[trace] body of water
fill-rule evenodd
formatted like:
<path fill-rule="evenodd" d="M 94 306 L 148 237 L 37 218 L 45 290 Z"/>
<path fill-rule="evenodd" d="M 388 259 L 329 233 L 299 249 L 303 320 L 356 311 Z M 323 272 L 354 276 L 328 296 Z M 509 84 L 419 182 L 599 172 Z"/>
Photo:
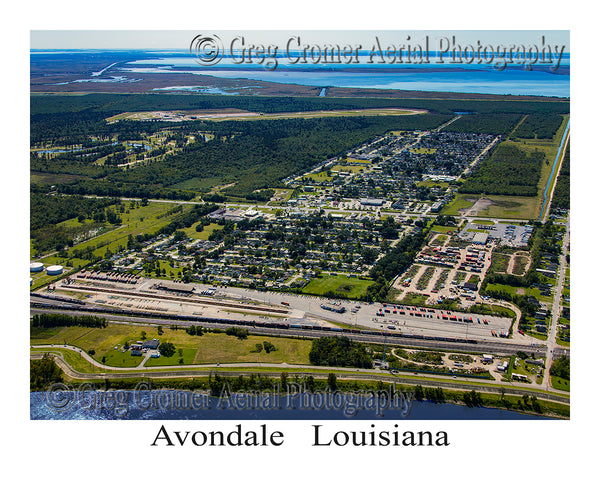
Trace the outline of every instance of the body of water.
<path fill-rule="evenodd" d="M 30 397 L 30 419 L 35 420 L 222 420 L 399 420 L 511 420 L 542 419 L 542 417 L 504 410 L 488 408 L 471 408 L 461 405 L 414 401 L 387 405 L 383 403 L 378 406 L 358 401 L 351 395 L 329 401 L 320 394 L 312 394 L 308 397 L 290 399 L 285 396 L 272 396 L 266 401 L 266 393 L 261 403 L 256 403 L 256 397 L 237 395 L 237 400 L 226 400 L 197 393 L 170 390 L 162 392 L 158 390 L 150 392 L 123 391 L 103 392 L 87 391 L 83 396 L 76 396 L 73 392 L 51 397 L 45 392 L 31 392 Z"/>
<path fill-rule="evenodd" d="M 257 65 L 236 65 L 225 59 L 219 65 L 211 67 L 202 67 L 191 57 L 165 57 L 132 61 L 116 68 L 120 71 L 134 73 L 157 73 L 166 74 L 183 73 L 208 75 L 221 78 L 236 79 L 240 78 L 280 83 L 327 87 L 365 88 L 466 93 L 554 96 L 559 97 L 570 97 L 570 80 L 568 59 L 558 74 L 547 68 L 535 67 L 529 71 L 522 67 L 500 69 L 481 65 L 462 65 L 458 68 L 452 65 L 438 65 L 382 66 L 375 64 L 371 66 L 361 65 L 359 69 L 352 65 L 335 67 L 323 65 L 303 66 L 281 65 L 272 71 Z M 190 89 L 182 85 L 181 90 Z M 179 87 L 169 87 L 170 91 Z"/>

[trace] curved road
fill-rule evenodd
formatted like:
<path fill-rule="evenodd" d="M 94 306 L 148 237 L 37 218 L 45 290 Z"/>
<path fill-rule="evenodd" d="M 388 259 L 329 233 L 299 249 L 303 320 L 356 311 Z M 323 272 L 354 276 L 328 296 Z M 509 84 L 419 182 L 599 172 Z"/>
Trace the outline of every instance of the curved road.
<path fill-rule="evenodd" d="M 310 365 L 262 363 L 241 363 L 165 366 L 145 367 L 139 366 L 130 368 L 107 366 L 96 361 L 78 347 L 59 345 L 37 345 L 30 348 L 40 350 L 56 348 L 67 349 L 78 353 L 91 364 L 99 368 L 110 371 L 110 373 L 83 373 L 74 369 L 66 362 L 61 354 L 51 353 L 60 367 L 69 377 L 86 380 L 95 380 L 107 378 L 165 378 L 207 376 L 219 368 L 219 375 L 226 376 L 238 376 L 246 372 L 242 370 L 231 372 L 220 370 L 228 368 L 273 368 L 291 370 L 290 374 L 294 375 L 296 369 L 299 376 L 307 374 L 301 370 L 323 370 L 322 374 L 311 372 L 311 375 L 326 377 L 332 369 L 331 367 Z M 518 395 L 529 395 L 533 393 L 541 398 L 568 404 L 570 400 L 564 393 L 553 389 L 547 391 L 540 385 L 529 385 L 525 388 L 499 385 L 498 382 L 481 379 L 477 379 L 475 383 L 455 381 L 448 382 L 448 376 L 420 373 L 414 377 L 400 376 L 389 373 L 383 379 L 381 375 L 374 374 L 372 369 L 363 369 L 335 367 L 338 378 L 352 380 L 393 380 L 402 384 L 431 386 L 462 390 L 475 390 L 484 392 L 503 393 Z M 261 372 L 261 375 L 279 376 L 280 373 Z M 31 358 L 40 358 L 43 354 L 32 352 Z M 247 373 L 257 373 L 251 371 Z"/>

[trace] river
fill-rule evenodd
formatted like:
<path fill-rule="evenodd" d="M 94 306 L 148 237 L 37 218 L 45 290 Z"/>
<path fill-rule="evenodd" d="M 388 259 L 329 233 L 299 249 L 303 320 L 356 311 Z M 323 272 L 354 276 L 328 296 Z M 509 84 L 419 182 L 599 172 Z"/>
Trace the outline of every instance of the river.
<path fill-rule="evenodd" d="M 344 394 L 332 399 L 317 393 L 293 398 L 284 396 L 235 395 L 226 399 L 185 391 L 168 390 L 158 391 L 151 392 L 127 391 L 88 391 L 81 397 L 65 396 L 51 398 L 44 392 L 30 392 L 30 419 L 35 420 L 247 420 L 424 420 L 514 420 L 543 419 L 544 417 L 491 408 L 470 408 L 466 406 L 446 403 L 440 404 L 427 401 L 400 401 L 395 404 L 379 403 L 369 403 L 366 396 L 357 401 L 358 395 Z"/>

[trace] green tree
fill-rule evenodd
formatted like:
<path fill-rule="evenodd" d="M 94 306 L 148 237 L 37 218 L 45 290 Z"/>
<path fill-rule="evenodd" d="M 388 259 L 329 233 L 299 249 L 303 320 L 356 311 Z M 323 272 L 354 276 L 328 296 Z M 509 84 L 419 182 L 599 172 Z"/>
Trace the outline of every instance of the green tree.
<path fill-rule="evenodd" d="M 164 342 L 159 345 L 158 349 L 161 354 L 162 355 L 166 357 L 171 357 L 175 354 L 176 350 L 176 348 L 173 343 L 169 342 Z"/>
<path fill-rule="evenodd" d="M 334 373 L 330 373 L 328 376 L 328 378 L 327 382 L 328 386 L 331 391 L 337 391 L 337 378 L 335 374 Z"/>

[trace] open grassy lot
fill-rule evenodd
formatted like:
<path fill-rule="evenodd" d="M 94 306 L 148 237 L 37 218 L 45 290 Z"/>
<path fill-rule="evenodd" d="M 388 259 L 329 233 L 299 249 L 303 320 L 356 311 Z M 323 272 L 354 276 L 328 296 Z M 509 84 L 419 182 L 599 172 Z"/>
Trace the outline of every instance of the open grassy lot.
<path fill-rule="evenodd" d="M 445 234 L 450 232 L 451 233 L 457 231 L 458 229 L 457 227 L 449 226 L 434 225 L 431 229 L 432 232 L 435 232 Z"/>
<path fill-rule="evenodd" d="M 307 178 L 317 182 L 328 182 L 332 181 L 334 177 L 332 176 L 328 176 L 326 170 L 321 172 L 308 174 L 303 178 Z"/>
<path fill-rule="evenodd" d="M 503 274 L 507 273 L 507 269 L 510 260 L 510 256 L 502 253 L 493 252 L 491 259 L 491 264 L 488 270 L 489 273 L 503 273 Z"/>
<path fill-rule="evenodd" d="M 31 172 L 30 177 L 30 181 L 32 184 L 45 185 L 56 185 L 60 184 L 73 183 L 86 177 L 80 175 L 66 174 L 62 174 L 42 172 Z"/>
<path fill-rule="evenodd" d="M 561 390 L 566 391 L 570 391 L 570 381 L 556 376 L 551 376 L 551 381 L 552 387 Z"/>
<path fill-rule="evenodd" d="M 457 194 L 454 200 L 442 210 L 441 214 L 448 215 L 461 215 L 461 210 L 469 208 L 474 205 L 477 200 L 484 198 L 492 203 L 478 211 L 476 216 L 495 218 L 537 219 L 541 208 L 542 201 L 540 197 L 509 196 L 491 195 Z"/>
<path fill-rule="evenodd" d="M 83 251 L 89 248 L 93 249 L 93 255 L 103 257 L 109 248 L 113 253 L 122 248 L 126 248 L 129 235 L 135 236 L 147 233 L 153 233 L 170 223 L 174 215 L 181 212 L 173 212 L 175 205 L 166 203 L 150 202 L 147 206 L 136 208 L 120 214 L 122 219 L 122 225 L 115 227 L 106 227 L 112 229 L 93 238 L 75 245 L 66 250 L 66 256 L 53 255 L 45 258 L 43 263 L 66 265 L 70 261 L 74 267 L 85 266 L 89 261 L 76 259 L 76 250 Z M 182 211 L 190 210 L 191 205 L 183 205 Z"/>
<path fill-rule="evenodd" d="M 433 246 L 439 246 L 444 245 L 444 244 L 448 238 L 448 236 L 443 234 L 438 234 L 437 236 L 430 241 L 430 245 Z"/>
<path fill-rule="evenodd" d="M 409 150 L 413 153 L 422 154 L 433 154 L 438 150 L 435 148 L 424 148 L 420 147 L 422 148 L 413 148 Z"/>
<path fill-rule="evenodd" d="M 446 189 L 449 185 L 449 182 L 430 180 L 422 180 L 424 181 L 417 182 L 416 185 L 418 187 L 426 187 L 430 188 L 433 187 L 437 187 L 442 189 Z"/>
<path fill-rule="evenodd" d="M 358 278 L 351 278 L 347 276 L 339 275 L 335 276 L 331 275 L 324 275 L 321 277 L 312 279 L 303 289 L 303 293 L 319 295 L 323 295 L 326 292 L 331 291 L 345 295 L 349 298 L 358 298 L 365 294 L 369 285 L 373 283 L 371 280 L 366 280 Z"/>
<path fill-rule="evenodd" d="M 309 364 L 308 355 L 312 343 L 308 340 L 249 335 L 244 341 L 224 333 L 206 333 L 202 336 L 191 336 L 183 330 L 173 330 L 165 328 L 163 334 L 159 336 L 156 328 L 150 326 L 118 325 L 110 324 L 107 328 L 59 327 L 48 329 L 31 329 L 31 345 L 49 344 L 59 347 L 65 344 L 76 346 L 87 352 L 91 349 L 95 350 L 94 358 L 101 363 L 103 356 L 105 365 L 119 367 L 136 367 L 144 357 L 132 357 L 129 352 L 121 353 L 120 348 L 126 341 L 130 343 L 141 340 L 141 332 L 145 331 L 148 339 L 157 338 L 162 342 L 172 342 L 177 349 L 173 357 L 149 358 L 145 366 L 178 365 L 181 357 L 184 365 L 214 363 L 260 362 L 269 363 L 288 363 Z M 264 350 L 258 355 L 255 345 L 266 341 L 271 343 L 278 349 L 267 354 Z M 81 358 L 76 352 L 71 352 L 74 357 Z M 118 350 L 113 348 L 119 344 Z M 179 356 L 179 349 L 183 351 Z"/>
<path fill-rule="evenodd" d="M 194 360 L 197 353 L 197 348 L 183 348 L 179 347 L 175 354 L 173 356 L 169 357 L 162 356 L 158 358 L 149 358 L 144 366 L 166 366 L 183 364 L 186 365 L 190 365 L 194 363 Z M 179 349 L 182 351 L 180 355 Z"/>
<path fill-rule="evenodd" d="M 204 227 L 203 231 L 199 232 L 196 231 L 196 226 L 201 222 L 197 222 L 188 228 L 184 228 L 183 230 L 189 238 L 195 239 L 208 240 L 208 238 L 213 231 L 224 228 L 216 223 L 212 223 Z"/>
<path fill-rule="evenodd" d="M 331 169 L 332 172 L 347 172 L 356 173 L 362 171 L 366 169 L 366 164 L 365 166 L 353 165 L 344 165 L 336 164 L 338 165 L 334 165 Z"/>
<path fill-rule="evenodd" d="M 460 210 L 469 208 L 477 201 L 478 197 L 473 195 L 465 194 L 456 194 L 455 198 L 451 203 L 444 207 L 440 213 L 444 215 L 456 216 L 461 214 Z"/>
<path fill-rule="evenodd" d="M 545 302 L 550 301 L 552 297 L 546 296 L 541 295 L 540 291 L 537 287 L 533 287 L 523 288 L 501 284 L 489 283 L 486 288 L 490 290 L 503 291 L 512 294 L 517 294 L 529 296 L 533 296 L 540 301 Z"/>
<path fill-rule="evenodd" d="M 308 355 L 312 343 L 306 340 L 249 335 L 247 339 L 241 340 L 233 336 L 209 333 L 197 338 L 199 342 L 196 356 L 194 360 L 195 364 L 212 363 L 250 362 L 279 363 L 284 362 L 288 363 L 309 364 Z M 263 350 L 260 354 L 256 352 L 256 343 L 271 342 L 277 350 L 267 353 Z"/>
<path fill-rule="evenodd" d="M 100 357 L 109 350 L 113 350 L 116 345 L 123 345 L 127 341 L 131 342 L 141 340 L 141 332 L 146 331 L 148 337 L 153 338 L 152 335 L 156 336 L 156 329 L 149 327 L 110 324 L 105 328 L 71 327 L 59 327 L 48 329 L 35 328 L 31 330 L 30 339 L 31 344 L 52 344 L 61 345 L 66 344 L 75 346 L 87 351 L 93 348 L 96 352 L 95 358 Z"/>

